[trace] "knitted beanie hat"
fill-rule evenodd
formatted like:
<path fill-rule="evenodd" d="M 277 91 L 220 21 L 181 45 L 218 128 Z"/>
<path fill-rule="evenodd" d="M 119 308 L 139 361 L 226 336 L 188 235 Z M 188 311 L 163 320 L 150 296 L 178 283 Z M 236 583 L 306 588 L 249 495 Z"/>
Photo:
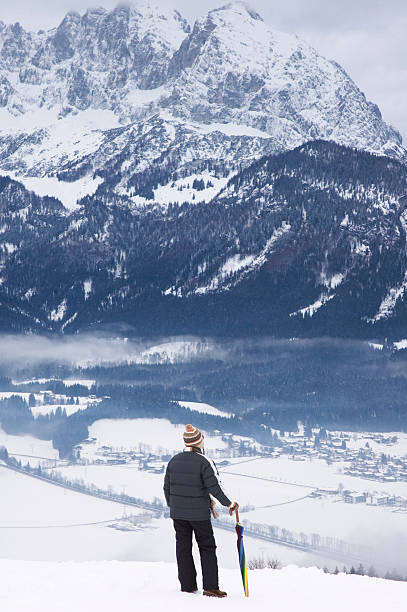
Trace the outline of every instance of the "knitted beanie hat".
<path fill-rule="evenodd" d="M 199 429 L 195 427 L 190 424 L 187 424 L 183 436 L 185 446 L 189 447 L 192 446 L 197 446 L 203 441 L 203 436 Z"/>

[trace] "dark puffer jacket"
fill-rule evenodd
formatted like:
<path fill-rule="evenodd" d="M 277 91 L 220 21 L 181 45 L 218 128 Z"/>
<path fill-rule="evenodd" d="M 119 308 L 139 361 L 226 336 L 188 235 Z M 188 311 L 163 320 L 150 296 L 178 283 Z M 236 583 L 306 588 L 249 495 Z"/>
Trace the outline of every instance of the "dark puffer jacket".
<path fill-rule="evenodd" d="M 174 456 L 168 463 L 164 483 L 164 492 L 170 511 L 171 518 L 193 521 L 210 519 L 210 494 L 219 500 L 222 505 L 228 506 L 232 503 L 222 490 L 215 472 L 210 461 L 197 449 L 191 451 L 185 451 Z"/>

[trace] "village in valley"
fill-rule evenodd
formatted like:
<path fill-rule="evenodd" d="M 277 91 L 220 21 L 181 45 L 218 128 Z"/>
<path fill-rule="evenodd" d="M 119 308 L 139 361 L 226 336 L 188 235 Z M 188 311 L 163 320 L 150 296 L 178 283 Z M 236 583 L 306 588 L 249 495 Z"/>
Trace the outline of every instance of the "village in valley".
<path fill-rule="evenodd" d="M 407 439 L 399 440 L 401 434 L 389 433 L 329 431 L 324 428 L 315 428 L 299 423 L 297 432 L 285 432 L 270 428 L 270 445 L 261 444 L 252 438 L 227 433 L 228 418 L 224 418 L 225 431 L 216 430 L 208 433 L 212 442 L 206 453 L 215 460 L 220 471 L 224 471 L 238 461 L 248 459 L 269 459 L 268 469 L 270 480 L 289 483 L 293 481 L 280 470 L 275 470 L 272 459 L 285 458 L 295 463 L 323 461 L 336 477 L 331 487 L 314 481 L 311 486 L 313 496 L 327 496 L 346 503 L 389 507 L 400 512 L 407 511 L 407 496 L 397 495 L 391 484 L 407 482 Z M 162 474 L 168 461 L 176 448 L 164 448 L 141 440 L 123 445 L 103 443 L 96 437 L 91 436 L 73 447 L 70 465 L 133 466 L 136 470 L 157 474 Z M 5 399 L 17 395 L 26 401 L 35 418 L 43 418 L 52 413 L 70 414 L 99 404 L 104 399 L 92 393 L 92 381 L 80 381 L 82 388 L 87 387 L 89 392 L 81 395 L 55 393 L 49 389 L 30 391 L 0 391 L 0 398 Z M 38 463 L 45 469 L 61 467 L 68 462 L 38 457 Z M 220 413 L 218 409 L 204 404 L 192 403 L 193 408 L 199 411 L 211 410 Z M 10 448 L 9 453 L 18 459 L 19 455 Z M 77 381 L 66 381 L 74 389 Z M 349 477 L 354 477 L 355 487 L 351 486 Z M 46 380 L 34 381 L 44 387 Z M 28 457 L 30 453 L 26 451 L 20 458 Z M 27 381 L 27 388 L 31 389 L 32 381 Z"/>
<path fill-rule="evenodd" d="M 310 429 L 299 424 L 299 432 L 273 432 L 273 446 L 262 445 L 251 439 L 217 431 L 212 432 L 212 437 L 222 441 L 224 447 L 206 451 L 208 455 L 215 460 L 220 471 L 235 464 L 236 460 L 243 458 L 265 458 L 269 459 L 284 457 L 294 462 L 305 462 L 317 459 L 322 460 L 334 468 L 336 463 L 343 466 L 338 474 L 338 485 L 330 489 L 325 486 L 314 487 L 313 496 L 335 496 L 338 500 L 352 504 L 362 503 L 374 506 L 388 506 L 400 511 L 407 510 L 407 498 L 386 491 L 386 484 L 403 481 L 407 483 L 407 456 L 391 456 L 391 448 L 398 443 L 398 435 L 378 433 L 330 432 L 324 429 Z M 160 447 L 153 449 L 149 444 L 141 443 L 134 448 L 119 448 L 106 445 L 98 446 L 96 438 L 89 438 L 73 448 L 73 452 L 75 463 L 85 465 L 95 464 L 102 465 L 136 465 L 138 469 L 156 474 L 164 473 L 166 465 L 172 455 L 172 451 Z M 366 481 L 365 491 L 355 491 L 343 485 L 341 475 L 362 479 Z M 270 463 L 270 474 L 273 474 L 273 463 Z M 284 483 L 284 476 L 280 475 L 278 479 Z"/>

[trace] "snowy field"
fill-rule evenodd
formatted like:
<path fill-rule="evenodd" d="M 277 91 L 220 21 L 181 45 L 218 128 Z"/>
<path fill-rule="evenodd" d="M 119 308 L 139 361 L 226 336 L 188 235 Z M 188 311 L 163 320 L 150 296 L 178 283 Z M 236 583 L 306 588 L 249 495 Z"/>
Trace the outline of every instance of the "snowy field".
<path fill-rule="evenodd" d="M 10 178 L 23 184 L 26 189 L 41 197 L 47 196 L 54 197 L 61 201 L 66 209 L 73 211 L 77 209 L 77 201 L 88 195 L 94 195 L 98 187 L 104 180 L 100 177 L 93 178 L 89 175 L 72 182 L 60 181 L 57 177 L 44 176 L 40 177 L 34 176 L 24 176 L 11 171 L 7 171 L 0 174 L 11 177 Z"/>
<path fill-rule="evenodd" d="M 175 557 L 174 530 L 170 519 L 154 519 L 139 531 L 123 532 L 106 525 L 126 515 L 138 515 L 141 511 L 136 508 L 125 506 L 67 490 L 22 474 L 0 467 L 0 486 L 3 499 L 7 499 L 9 503 L 0 505 L 0 558 L 45 561 L 94 561 L 111 560 L 134 561 L 173 561 Z M 278 558 L 281 562 L 308 565 L 329 563 L 328 559 L 247 537 L 246 548 L 248 558 L 260 556 Z M 216 529 L 216 536 L 220 567 L 232 568 L 236 566 L 235 533 Z M 4 610 L 0 593 L 0 610 Z M 194 550 L 195 558 L 198 551 Z"/>
<path fill-rule="evenodd" d="M 225 489 L 232 499 L 238 499 L 241 506 L 241 520 L 256 523 L 273 525 L 299 533 L 317 533 L 322 536 L 335 537 L 361 547 L 370 549 L 365 556 L 366 560 L 382 568 L 383 572 L 394 566 L 407 569 L 405 561 L 393 546 L 395 542 L 403 542 L 403 547 L 407 545 L 406 529 L 407 525 L 407 513 L 393 513 L 392 508 L 368 506 L 364 504 L 346 504 L 330 497 L 314 498 L 307 497 L 314 489 L 281 482 L 268 482 L 263 480 L 221 472 L 221 479 Z M 91 465 L 87 466 L 70 466 L 59 468 L 59 472 L 69 479 L 92 483 L 101 488 L 119 493 L 123 492 L 148 500 L 158 498 L 163 501 L 163 475 L 140 470 L 133 464 L 122 466 Z M 268 555 L 274 555 L 286 562 L 295 562 L 304 565 L 315 563 L 315 556 L 249 538 L 252 557 L 266 550 Z M 329 566 L 335 565 L 335 561 L 330 561 Z M 229 557 L 223 562 L 230 563 Z"/>
<path fill-rule="evenodd" d="M 322 536 L 335 537 L 356 545 L 372 548 L 372 562 L 374 555 L 377 559 L 375 543 L 378 543 L 376 534 L 380 534 L 380 546 L 385 538 L 394 542 L 398 537 L 402 537 L 404 542 L 407 525 L 407 514 L 395 513 L 387 509 L 359 504 L 346 504 L 325 498 L 319 499 L 313 499 L 307 498 L 291 504 L 270 508 L 258 509 L 244 513 L 244 519 L 257 523 L 275 524 L 282 528 L 308 534 L 317 533 Z"/>
<path fill-rule="evenodd" d="M 112 466 L 100 464 L 101 465 L 74 465 L 58 468 L 58 472 L 70 480 L 78 479 L 95 485 L 106 490 L 111 489 L 115 492 L 120 493 L 124 491 L 127 494 L 147 500 L 158 498 L 164 502 L 163 489 L 163 474 L 158 474 L 138 469 L 134 464 Z M 238 497 L 241 505 L 248 504 L 259 507 L 292 501 L 308 494 L 312 489 L 301 490 L 284 483 L 266 483 L 261 481 L 232 476 L 222 473 L 221 480 L 230 497 L 234 499 Z"/>
<path fill-rule="evenodd" d="M 211 415 L 229 418 L 233 416 L 232 414 L 222 411 L 213 406 L 206 403 L 178 400 L 178 403 L 182 406 L 188 408 L 193 411 L 201 413 L 211 414 Z"/>
<path fill-rule="evenodd" d="M 0 426 L 0 446 L 5 446 L 10 454 L 27 455 L 34 457 L 38 457 L 55 460 L 59 458 L 59 454 L 57 450 L 53 448 L 51 441 L 44 441 L 29 435 L 23 436 L 11 435 L 4 432 Z M 30 460 L 30 465 L 36 465 L 38 462 Z"/>
<path fill-rule="evenodd" d="M 266 478 L 329 489 L 336 488 L 340 482 L 351 490 L 376 492 L 387 491 L 403 495 L 407 495 L 407 483 L 381 483 L 345 476 L 337 470 L 341 468 L 337 462 L 327 466 L 325 461 L 317 459 L 310 461 L 293 461 L 286 457 L 280 457 L 276 459 L 240 460 L 235 458 L 233 466 L 228 466 L 221 471 L 221 478 L 230 491 L 239 491 L 239 503 L 252 503 L 256 508 L 244 513 L 243 518 L 255 523 L 274 524 L 286 529 L 309 534 L 317 533 L 323 536 L 335 537 L 370 549 L 369 558 L 377 566 L 382 563 L 390 567 L 399 567 L 407 571 L 405 556 L 399 552 L 407 546 L 407 512 L 394 512 L 394 508 L 370 506 L 363 504 L 347 504 L 329 496 L 300 499 L 309 493 L 310 489 L 284 483 L 288 489 L 285 502 L 279 492 L 283 483 L 261 480 Z"/>
<path fill-rule="evenodd" d="M 53 561 L 71 560 L 80 561 L 86 560 L 135 559 L 143 558 L 143 547 L 137 547 L 137 535 L 144 531 L 127 533 L 105 526 L 115 519 L 119 519 L 125 514 L 139 515 L 139 509 L 99 499 L 64 489 L 28 476 L 16 473 L 0 466 L 0 488 L 3 500 L 7 498 L 7 502 L 0 505 L 0 558 Z M 145 537 L 144 551 L 147 550 L 147 538 Z M 2 602 L 0 594 L 0 608 L 3 612 Z"/>
<path fill-rule="evenodd" d="M 225 186 L 233 175 L 232 173 L 225 177 L 217 177 L 214 173 L 206 171 L 202 173 L 190 175 L 171 182 L 165 185 L 159 185 L 154 191 L 154 202 L 164 205 L 171 203 L 181 204 L 184 202 L 210 202 Z M 203 182 L 204 188 L 198 189 L 193 186 L 195 181 Z M 137 204 L 141 196 L 135 196 L 134 200 Z"/>
<path fill-rule="evenodd" d="M 224 570 L 221 574 L 221 587 L 228 591 L 228 597 L 222 600 L 208 599 L 203 596 L 180 593 L 175 564 L 153 563 L 73 563 L 55 564 L 0 561 L 0 570 L 3 581 L 7 586 L 0 596 L 2 612 L 55 612 L 88 612 L 92 611 L 105 612 L 120 609 L 138 609 L 144 612 L 161 610 L 183 612 L 191 609 L 198 610 L 246 611 L 275 610 L 282 612 L 293 612 L 297 610 L 304 612 L 342 612 L 346 610 L 358 610 L 404 612 L 407 593 L 407 584 L 359 576 L 340 575 L 336 576 L 328 575 L 317 569 L 300 569 L 292 565 L 282 570 L 259 570 L 249 572 L 249 599 L 244 598 L 239 570 Z"/>
<path fill-rule="evenodd" d="M 105 445 L 117 449 L 136 449 L 141 445 L 160 454 L 171 453 L 183 450 L 183 433 L 185 429 L 183 425 L 175 425 L 166 419 L 102 419 L 94 422 L 89 428 L 89 438 L 95 438 L 94 444 L 87 444 L 81 456 L 93 456 L 98 447 Z M 220 436 L 212 436 L 204 431 L 206 448 L 210 450 L 226 448 L 226 444 L 222 440 Z"/>
<path fill-rule="evenodd" d="M 50 414 L 54 413 L 58 407 L 65 410 L 68 416 L 80 410 L 83 410 L 102 401 L 102 399 L 91 396 L 71 396 L 59 394 L 54 394 L 49 391 L 44 391 L 37 393 L 32 393 L 16 391 L 0 391 L 0 400 L 9 398 L 13 396 L 18 396 L 28 403 L 31 394 L 35 399 L 36 405 L 30 407 L 31 411 L 34 416 Z M 53 404 L 46 403 L 45 399 L 47 396 L 52 397 Z M 72 398 L 73 403 L 68 403 Z"/>
<path fill-rule="evenodd" d="M 271 478 L 323 489 L 337 489 L 340 482 L 345 489 L 361 492 L 382 492 L 407 497 L 407 482 L 382 482 L 369 480 L 347 475 L 343 473 L 344 466 L 343 462 L 335 462 L 329 465 L 323 459 L 315 459 L 303 461 L 295 461 L 287 457 L 279 457 L 275 458 L 260 458 L 255 460 L 231 459 L 232 465 L 223 469 L 222 473 L 235 472 L 251 476 Z"/>
<path fill-rule="evenodd" d="M 119 494 L 124 492 L 128 495 L 140 498 L 147 501 L 152 501 L 157 497 L 164 503 L 163 486 L 163 474 L 157 474 L 146 471 L 139 470 L 135 465 L 114 465 L 112 466 L 100 464 L 102 465 L 74 465 L 58 468 L 59 473 L 69 480 L 82 480 L 87 483 L 96 485 L 99 488 L 112 491 Z"/>
<path fill-rule="evenodd" d="M 294 486 L 284 482 L 271 482 L 239 475 L 230 475 L 227 468 L 221 474 L 221 479 L 225 489 L 231 498 L 236 498 L 245 509 L 242 518 L 253 522 L 271 524 L 298 532 L 317 533 L 326 536 L 334 535 L 339 538 L 365 545 L 373 531 L 387 534 L 392 538 L 397 534 L 405 531 L 407 527 L 407 513 L 394 513 L 392 508 L 369 506 L 362 504 L 345 504 L 329 497 L 315 498 L 307 497 L 314 489 Z M 157 474 L 137 469 L 135 465 L 130 464 L 123 466 L 90 465 L 86 466 L 75 465 L 59 468 L 59 472 L 70 480 L 82 480 L 87 483 L 92 483 L 103 489 L 121 492 L 150 501 L 157 497 L 163 501 L 163 474 Z"/>
<path fill-rule="evenodd" d="M 67 490 L 32 477 L 17 473 L 4 467 L 0 467 L 0 488 L 2 492 L 2 499 L 7 498 L 8 504 L 0 504 L 0 524 L 2 528 L 21 526 L 25 528 L 32 526 L 40 528 L 54 528 L 62 525 L 79 525 L 111 520 L 122 515 L 122 505 Z M 138 509 L 130 508 L 131 513 L 138 514 Z"/>

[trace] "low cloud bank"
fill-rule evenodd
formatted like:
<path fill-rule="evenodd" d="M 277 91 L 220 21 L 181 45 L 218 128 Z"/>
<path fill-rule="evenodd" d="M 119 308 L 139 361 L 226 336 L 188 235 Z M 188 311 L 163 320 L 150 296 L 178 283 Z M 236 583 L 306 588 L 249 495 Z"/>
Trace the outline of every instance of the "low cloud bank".
<path fill-rule="evenodd" d="M 134 342 L 129 342 L 124 338 L 107 338 L 87 334 L 62 338 L 53 338 L 41 336 L 9 335 L 0 336 L 0 365 L 30 365 L 47 362 L 53 362 L 72 365 L 84 365 L 89 363 L 114 362 L 121 362 L 126 361 L 142 347 Z"/>

